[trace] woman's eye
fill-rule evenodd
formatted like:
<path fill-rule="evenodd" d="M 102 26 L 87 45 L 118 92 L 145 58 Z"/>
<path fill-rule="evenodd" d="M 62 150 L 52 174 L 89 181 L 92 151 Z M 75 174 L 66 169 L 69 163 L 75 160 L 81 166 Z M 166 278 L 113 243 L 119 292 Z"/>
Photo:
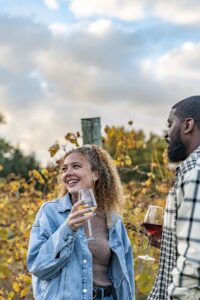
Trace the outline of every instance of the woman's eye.
<path fill-rule="evenodd" d="M 63 172 L 67 170 L 66 166 L 65 168 L 64 166 L 62 169 Z"/>
<path fill-rule="evenodd" d="M 74 169 L 75 167 L 76 169 L 80 167 L 79 165 L 74 165 Z"/>

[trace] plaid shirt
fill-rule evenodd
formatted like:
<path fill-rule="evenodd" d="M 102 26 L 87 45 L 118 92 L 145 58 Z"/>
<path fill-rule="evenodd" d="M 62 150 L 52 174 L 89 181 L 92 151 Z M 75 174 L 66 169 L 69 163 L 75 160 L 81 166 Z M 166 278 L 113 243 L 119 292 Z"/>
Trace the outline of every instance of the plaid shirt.
<path fill-rule="evenodd" d="M 153 288 L 147 300 L 167 300 L 171 299 L 184 300 L 200 300 L 200 147 L 198 147 L 177 169 L 175 185 L 169 193 L 167 200 L 164 219 L 163 233 L 161 247 L 159 267 L 157 277 Z"/>

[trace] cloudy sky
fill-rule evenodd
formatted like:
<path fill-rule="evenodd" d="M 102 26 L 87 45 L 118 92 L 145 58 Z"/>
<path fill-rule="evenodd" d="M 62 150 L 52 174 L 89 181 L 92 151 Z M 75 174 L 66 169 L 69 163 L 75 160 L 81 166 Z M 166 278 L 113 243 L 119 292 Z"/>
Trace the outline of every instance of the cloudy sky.
<path fill-rule="evenodd" d="M 200 1 L 191 0 L 30 0 L 0 0 L 0 112 L 4 114 L 7 123 L 0 126 L 0 135 L 15 145 L 19 145 L 25 153 L 35 152 L 38 158 L 45 163 L 49 157 L 47 150 L 56 140 L 61 141 L 67 132 L 75 132 L 80 129 L 80 118 L 101 116 L 102 128 L 106 125 L 126 125 L 129 120 L 133 120 L 136 129 L 143 129 L 146 133 L 153 132 L 161 134 L 166 124 L 166 119 L 171 106 L 176 102 L 189 96 L 199 94 L 200 84 Z"/>

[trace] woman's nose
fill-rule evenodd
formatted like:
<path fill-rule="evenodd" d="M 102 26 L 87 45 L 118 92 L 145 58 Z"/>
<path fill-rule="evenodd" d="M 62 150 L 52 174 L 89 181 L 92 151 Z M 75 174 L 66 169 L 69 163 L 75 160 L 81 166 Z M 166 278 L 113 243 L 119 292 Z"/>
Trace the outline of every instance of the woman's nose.
<path fill-rule="evenodd" d="M 66 177 L 72 174 L 72 169 L 70 168 L 68 168 L 64 171 L 63 176 L 64 177 Z"/>

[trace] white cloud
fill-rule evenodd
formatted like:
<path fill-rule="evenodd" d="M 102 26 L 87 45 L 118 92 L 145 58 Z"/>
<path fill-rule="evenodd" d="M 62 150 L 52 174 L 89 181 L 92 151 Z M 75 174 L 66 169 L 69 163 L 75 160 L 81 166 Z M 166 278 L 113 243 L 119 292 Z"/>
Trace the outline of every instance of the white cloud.
<path fill-rule="evenodd" d="M 145 13 L 144 12 L 144 5 L 145 1 L 143 0 L 87 0 L 72 0 L 70 4 L 70 8 L 73 13 L 78 17 L 86 17 L 91 16 L 110 17 L 118 18 L 126 21 L 137 20 L 144 18 Z"/>
<path fill-rule="evenodd" d="M 162 0 L 157 0 L 159 1 L 154 1 L 152 2 L 153 6 L 153 13 L 156 17 L 157 16 L 166 21 L 179 24 L 195 24 L 195 23 L 199 24 L 200 22 L 200 2 L 195 0 L 178 0 L 174 1 Z"/>
<path fill-rule="evenodd" d="M 126 21 L 131 21 L 140 20 L 146 18 L 150 16 L 155 16 L 165 21 L 180 24 L 200 24 L 200 2 L 195 0 L 187 1 L 189 0 L 178 0 L 174 1 L 162 0 L 98 0 L 70 0 L 70 8 L 77 18 L 84 18 L 92 16 L 115 18 Z"/>
<path fill-rule="evenodd" d="M 122 125 L 132 118 L 137 128 L 142 128 L 146 131 L 161 132 L 165 121 L 165 114 L 168 110 L 168 106 L 178 99 L 194 94 L 199 86 L 199 57 L 200 45 L 196 43 L 186 43 L 153 59 L 149 50 L 144 47 L 146 40 L 144 33 L 142 37 L 136 30 L 127 30 L 117 26 L 107 19 L 79 21 L 69 26 L 62 26 L 62 24 L 54 24 L 49 28 L 27 20 L 13 19 L 3 17 L 0 28 L 0 88 L 1 112 L 5 114 L 8 122 L 3 127 L 3 135 L 17 145 L 18 140 L 25 151 L 34 151 L 38 153 L 38 158 L 44 160 L 48 157 L 47 150 L 56 140 L 60 140 L 67 132 L 80 130 L 80 119 L 84 117 L 92 117 L 101 116 L 103 125 Z M 149 60 L 143 58 L 144 54 Z M 159 48 L 159 43 L 155 46 Z"/>
<path fill-rule="evenodd" d="M 43 0 L 45 5 L 50 9 L 53 10 L 58 10 L 59 9 L 59 5 L 57 0 Z"/>
<path fill-rule="evenodd" d="M 178 48 L 172 50 L 168 52 L 153 60 L 147 59 L 143 61 L 142 66 L 144 72 L 153 72 L 158 80 L 162 80 L 163 81 L 167 80 L 167 82 L 172 82 L 181 80 L 183 82 L 190 80 L 199 84 L 200 72 L 200 61 L 199 57 L 200 49 L 200 43 L 195 44 L 187 42 L 182 45 Z"/>
<path fill-rule="evenodd" d="M 71 99 L 72 97 L 76 101 L 88 101 L 99 100 L 100 102 L 124 99 L 124 94 L 130 98 L 134 87 L 132 84 L 131 65 L 130 61 L 132 57 L 131 50 L 135 48 L 134 41 L 131 43 L 129 37 L 134 38 L 119 28 L 115 28 L 111 23 L 104 20 L 100 20 L 80 29 L 71 30 L 66 34 L 55 37 L 54 41 L 48 51 L 40 51 L 37 61 L 42 73 L 51 82 L 53 82 L 56 87 L 57 92 L 63 97 Z M 124 57 L 124 62 L 122 62 Z"/>
<path fill-rule="evenodd" d="M 101 35 L 106 33 L 112 26 L 112 24 L 110 20 L 102 19 L 100 19 L 90 24 L 88 28 L 88 31 L 95 34 Z"/>
<path fill-rule="evenodd" d="M 19 72 L 25 72 L 33 68 L 35 64 L 34 59 L 34 54 L 41 49 L 47 48 L 51 39 L 51 35 L 49 31 L 45 26 L 40 23 L 35 23 L 27 19 L 13 18 L 0 15 L 0 66 L 14 73 Z"/>
<path fill-rule="evenodd" d="M 56 35 L 67 33 L 67 32 L 69 28 L 69 27 L 61 23 L 53 23 L 49 25 L 49 28 L 53 34 L 58 34 Z"/>

